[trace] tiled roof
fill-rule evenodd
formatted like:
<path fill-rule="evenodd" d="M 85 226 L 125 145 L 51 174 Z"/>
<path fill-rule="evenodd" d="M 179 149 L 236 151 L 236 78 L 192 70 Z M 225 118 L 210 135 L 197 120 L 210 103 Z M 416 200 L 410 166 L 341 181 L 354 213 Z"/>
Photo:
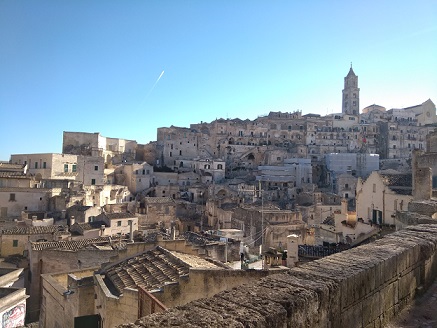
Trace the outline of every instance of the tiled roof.
<path fill-rule="evenodd" d="M 67 226 L 57 225 L 52 225 L 50 226 L 31 226 L 17 227 L 19 226 L 9 229 L 3 229 L 2 228 L 1 233 L 7 235 L 22 235 L 43 234 L 51 234 L 59 232 L 62 232 L 67 230 Z"/>
<path fill-rule="evenodd" d="M 31 177 L 22 172 L 10 172 L 0 171 L 0 177 L 5 177 L 22 178 L 29 178 Z"/>
<path fill-rule="evenodd" d="M 131 218 L 136 218 L 137 216 L 133 214 L 125 212 L 121 212 L 117 213 L 105 213 L 106 217 L 109 219 L 114 219 Z"/>
<path fill-rule="evenodd" d="M 381 176 L 385 185 L 386 185 L 393 191 L 399 194 L 407 195 L 411 195 L 412 193 L 412 174 L 410 173 L 380 173 Z"/>
<path fill-rule="evenodd" d="M 31 246 L 32 250 L 56 249 L 61 250 L 65 250 L 76 251 L 80 249 L 92 248 L 97 249 L 97 246 L 104 246 L 108 245 L 115 249 L 122 249 L 126 247 L 126 243 L 122 241 L 121 243 L 117 240 L 111 240 L 111 237 L 99 237 L 97 238 L 84 239 L 76 240 L 63 240 L 48 242 L 31 242 Z"/>
<path fill-rule="evenodd" d="M 25 165 L 21 164 L 16 164 L 4 163 L 0 163 L 0 171 L 23 171 Z"/>
<path fill-rule="evenodd" d="M 214 236 L 207 234 L 200 234 L 188 231 L 184 233 L 184 238 L 188 241 L 196 245 L 201 245 L 212 244 L 216 243 L 220 241 L 220 237 Z"/>
<path fill-rule="evenodd" d="M 147 290 L 153 290 L 158 289 L 169 283 L 177 283 L 180 277 L 188 275 L 190 267 L 208 267 L 221 268 L 196 256 L 182 254 L 177 252 L 170 252 L 158 246 L 156 249 L 148 251 L 110 266 L 102 269 L 100 273 L 105 275 L 107 286 L 116 293 L 121 294 L 124 288 L 131 288 L 135 289 L 139 286 Z"/>
<path fill-rule="evenodd" d="M 383 178 L 384 183 L 388 186 L 410 187 L 412 187 L 412 174 L 410 173 L 402 174 L 404 173 L 396 174 L 386 174 L 382 173 L 381 175 Z"/>
<path fill-rule="evenodd" d="M 70 207 L 69 206 L 69 210 L 83 211 L 83 212 L 89 209 L 90 207 L 91 209 L 91 206 L 87 206 L 76 204 L 74 205 Z"/>
<path fill-rule="evenodd" d="M 174 202 L 173 198 L 169 197 L 145 197 L 144 199 L 145 203 L 151 204 L 158 203 L 174 203 Z"/>
<path fill-rule="evenodd" d="M 102 221 L 96 221 L 92 222 L 78 223 L 73 224 L 78 226 L 83 230 L 89 230 L 96 229 L 100 229 L 102 225 L 106 225 L 106 222 Z"/>

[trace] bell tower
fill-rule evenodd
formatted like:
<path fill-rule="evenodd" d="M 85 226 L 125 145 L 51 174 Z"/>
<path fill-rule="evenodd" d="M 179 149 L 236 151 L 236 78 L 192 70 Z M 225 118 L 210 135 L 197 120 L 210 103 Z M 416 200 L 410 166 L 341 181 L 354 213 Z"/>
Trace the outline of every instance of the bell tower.
<path fill-rule="evenodd" d="M 344 88 L 342 92 L 342 113 L 349 115 L 359 115 L 359 93 L 360 89 L 358 87 L 358 76 L 354 72 L 352 68 L 352 63 L 348 74 L 344 79 Z"/>

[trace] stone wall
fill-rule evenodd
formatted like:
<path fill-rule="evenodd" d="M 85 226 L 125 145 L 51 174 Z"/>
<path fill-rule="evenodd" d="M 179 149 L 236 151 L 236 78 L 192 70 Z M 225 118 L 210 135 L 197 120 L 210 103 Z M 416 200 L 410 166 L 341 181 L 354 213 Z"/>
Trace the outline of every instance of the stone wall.
<path fill-rule="evenodd" d="M 154 292 L 153 295 L 167 307 L 171 308 L 176 306 L 185 304 L 191 301 L 207 297 L 211 297 L 221 291 L 252 282 L 256 281 L 265 276 L 283 271 L 287 271 L 289 269 L 279 269 L 272 271 L 250 270 L 235 270 L 213 269 L 190 268 L 189 276 L 179 278 L 178 284 L 169 284 L 165 286 L 159 291 Z"/>
<path fill-rule="evenodd" d="M 437 242 L 437 225 L 418 225 L 392 234 L 373 243 L 354 248 L 292 269 L 289 274 L 279 274 L 264 278 L 254 284 L 243 286 L 222 292 L 209 299 L 200 299 L 183 306 L 173 308 L 163 313 L 154 314 L 140 319 L 134 324 L 126 324 L 119 327 L 133 327 L 196 326 L 205 327 L 214 322 L 214 327 L 328 327 L 382 327 L 392 320 L 404 307 L 412 301 L 419 290 L 426 289 L 433 281 L 437 274 L 436 246 Z"/>
<path fill-rule="evenodd" d="M 415 201 L 408 204 L 408 212 L 418 213 L 419 214 L 431 217 L 433 216 L 433 214 L 437 212 L 437 202 L 433 200 L 424 200 L 420 201 Z"/>
<path fill-rule="evenodd" d="M 39 320 L 39 327 L 74 327 L 74 318 L 79 316 L 90 315 L 94 314 L 94 289 L 93 272 L 99 268 L 97 267 L 84 270 L 77 270 L 72 274 L 62 273 L 53 275 L 51 274 L 45 274 L 41 275 L 42 294 L 43 295 Z"/>
<path fill-rule="evenodd" d="M 224 290 L 252 282 L 258 281 L 261 278 L 271 274 L 277 274 L 282 271 L 287 271 L 287 268 L 269 271 L 253 270 L 235 270 L 190 268 L 189 275 L 180 277 L 177 283 L 167 284 L 158 290 L 149 292 L 167 307 L 181 306 L 191 301 L 200 299 L 204 299 Z M 111 328 L 131 320 L 138 318 L 138 294 L 137 289 L 125 288 L 120 296 L 112 294 L 108 287 L 103 281 L 103 277 L 99 275 L 95 275 L 96 289 L 96 313 L 100 315 L 103 319 L 103 328 Z M 144 313 L 150 313 L 151 302 L 147 297 L 142 306 Z"/>

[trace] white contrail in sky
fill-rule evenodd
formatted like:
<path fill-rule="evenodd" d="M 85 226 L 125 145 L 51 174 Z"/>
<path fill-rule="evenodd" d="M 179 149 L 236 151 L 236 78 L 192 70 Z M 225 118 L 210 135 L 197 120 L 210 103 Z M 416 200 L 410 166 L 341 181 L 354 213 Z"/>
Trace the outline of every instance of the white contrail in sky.
<path fill-rule="evenodd" d="M 153 90 L 163 75 L 164 74 L 164 70 L 163 70 L 154 84 L 148 94 L 150 94 Z"/>
<path fill-rule="evenodd" d="M 143 101 L 142 102 L 143 104 L 144 102 L 154 89 L 157 84 L 160 80 L 164 74 L 164 70 L 163 70 L 153 85 L 149 91 L 146 95 Z"/>

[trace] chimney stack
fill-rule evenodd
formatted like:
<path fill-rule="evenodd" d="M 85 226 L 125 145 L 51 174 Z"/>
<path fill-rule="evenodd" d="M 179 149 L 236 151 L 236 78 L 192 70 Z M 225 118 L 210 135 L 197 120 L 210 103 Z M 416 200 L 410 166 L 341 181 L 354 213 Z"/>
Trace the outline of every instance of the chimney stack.
<path fill-rule="evenodd" d="M 130 227 L 129 242 L 133 243 L 134 242 L 133 235 L 133 220 L 129 220 L 128 222 Z"/>

